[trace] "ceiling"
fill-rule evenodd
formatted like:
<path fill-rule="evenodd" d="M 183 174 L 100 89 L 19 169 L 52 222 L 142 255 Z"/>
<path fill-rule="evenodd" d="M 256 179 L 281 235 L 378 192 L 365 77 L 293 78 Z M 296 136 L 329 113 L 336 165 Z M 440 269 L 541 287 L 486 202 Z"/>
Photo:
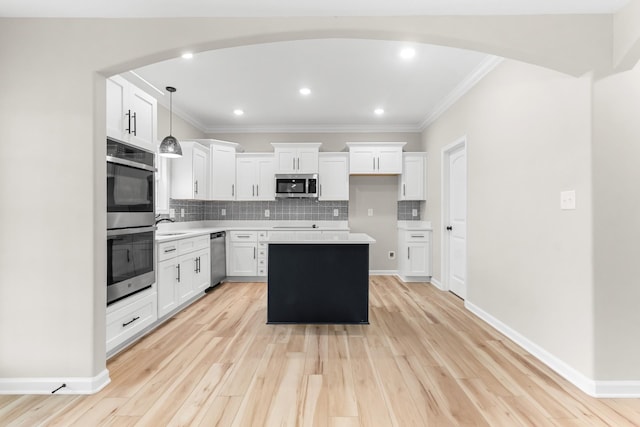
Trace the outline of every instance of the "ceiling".
<path fill-rule="evenodd" d="M 140 68 L 123 76 L 158 98 L 160 105 L 169 106 L 165 86 L 174 86 L 178 90 L 173 96 L 174 112 L 204 132 L 253 132 L 394 131 L 419 131 L 467 90 L 498 62 L 496 58 L 476 52 L 430 45 L 368 40 L 323 39 L 281 42 L 238 47 L 198 53 L 191 59 L 177 58 Z M 119 17 L 328 16 L 433 15 L 493 15 L 589 13 L 612 13 L 626 4 L 628 0 L 353 0 L 302 1 L 298 0 L 182 0 L 178 2 L 167 0 L 56 0 L 0 0 L 0 17 Z M 400 50 L 408 46 L 415 49 L 415 57 L 406 61 L 399 57 Z M 301 87 L 311 88 L 311 94 L 305 97 L 298 92 Z M 384 108 L 384 115 L 374 115 L 375 108 Z M 244 110 L 243 116 L 233 115 L 236 108 Z"/>

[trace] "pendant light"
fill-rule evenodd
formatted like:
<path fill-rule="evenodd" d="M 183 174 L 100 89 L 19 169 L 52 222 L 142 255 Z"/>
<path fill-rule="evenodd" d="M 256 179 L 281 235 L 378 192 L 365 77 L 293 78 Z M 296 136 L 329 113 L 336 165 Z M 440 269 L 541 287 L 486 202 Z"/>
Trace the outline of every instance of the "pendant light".
<path fill-rule="evenodd" d="M 177 158 L 182 156 L 182 150 L 180 145 L 178 141 L 172 134 L 172 95 L 176 90 L 176 88 L 168 86 L 166 89 L 170 94 L 170 129 L 169 136 L 165 137 L 162 141 L 159 147 L 159 155 L 164 157 L 171 158 Z"/>

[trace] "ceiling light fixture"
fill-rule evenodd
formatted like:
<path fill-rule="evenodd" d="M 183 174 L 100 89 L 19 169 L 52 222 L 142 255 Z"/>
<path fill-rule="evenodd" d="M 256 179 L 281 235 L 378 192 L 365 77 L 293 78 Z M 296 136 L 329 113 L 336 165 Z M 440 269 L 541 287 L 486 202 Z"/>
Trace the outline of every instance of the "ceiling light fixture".
<path fill-rule="evenodd" d="M 302 95 L 307 96 L 311 94 L 311 90 L 309 88 L 305 87 L 304 87 L 300 89 L 299 92 Z"/>
<path fill-rule="evenodd" d="M 407 47 L 408 48 L 404 48 L 400 51 L 399 55 L 402 59 L 407 60 L 413 59 L 415 57 L 416 53 L 415 49 Z"/>
<path fill-rule="evenodd" d="M 374 110 L 374 114 L 379 115 L 383 115 L 385 111 L 384 110 L 383 108 L 377 108 Z"/>
<path fill-rule="evenodd" d="M 232 112 L 237 116 L 241 116 L 244 115 L 244 111 L 241 109 L 236 109 Z"/>
<path fill-rule="evenodd" d="M 177 139 L 172 136 L 172 94 L 177 90 L 173 87 L 168 86 L 166 89 L 170 94 L 170 129 L 169 136 L 165 137 L 162 141 L 159 147 L 159 155 L 164 157 L 173 158 L 177 158 L 182 156 L 182 150 L 180 145 Z"/>
<path fill-rule="evenodd" d="M 187 53 L 182 54 L 182 58 L 185 59 L 192 59 L 194 55 L 190 52 L 185 52 Z"/>

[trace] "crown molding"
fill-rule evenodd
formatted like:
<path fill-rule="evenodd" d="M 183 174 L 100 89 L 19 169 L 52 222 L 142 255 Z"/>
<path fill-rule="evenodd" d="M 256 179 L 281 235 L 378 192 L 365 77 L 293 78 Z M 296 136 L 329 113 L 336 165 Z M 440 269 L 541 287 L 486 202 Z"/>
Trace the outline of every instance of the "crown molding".
<path fill-rule="evenodd" d="M 434 122 L 481 80 L 498 65 L 504 60 L 504 58 L 495 56 L 490 56 L 484 60 L 463 80 L 446 96 L 442 100 L 429 114 L 420 125 L 420 130 L 423 131 Z"/>
<path fill-rule="evenodd" d="M 233 133 L 376 133 L 391 132 L 414 133 L 420 133 L 421 129 L 419 124 L 413 125 L 282 125 L 249 126 L 239 127 L 237 126 L 229 127 L 224 126 L 207 128 L 203 131 L 208 134 Z"/>

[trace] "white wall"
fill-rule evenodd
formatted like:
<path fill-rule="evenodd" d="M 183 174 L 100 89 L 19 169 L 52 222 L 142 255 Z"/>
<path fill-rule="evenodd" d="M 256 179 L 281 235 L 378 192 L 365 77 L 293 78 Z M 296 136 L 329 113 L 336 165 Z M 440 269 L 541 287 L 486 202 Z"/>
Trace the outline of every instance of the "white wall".
<path fill-rule="evenodd" d="M 593 159 L 594 183 L 594 261 L 595 271 L 596 377 L 600 379 L 617 380 L 632 378 L 640 380 L 640 341 L 638 331 L 640 320 L 640 193 L 638 188 L 640 181 L 640 65 L 636 65 L 632 70 L 597 80 L 594 85 Z"/>
<path fill-rule="evenodd" d="M 587 76 L 578 78 L 515 61 L 504 61 L 424 132 L 425 147 L 428 153 L 429 197 L 425 218 L 434 224 L 434 277 L 441 280 L 439 249 L 442 233 L 440 198 L 441 148 L 462 136 L 467 135 L 468 184 L 468 300 L 588 377 L 593 378 L 593 282 L 591 262 L 591 242 L 590 101 L 591 79 Z M 560 190 L 577 190 L 577 210 L 560 211 Z"/>

